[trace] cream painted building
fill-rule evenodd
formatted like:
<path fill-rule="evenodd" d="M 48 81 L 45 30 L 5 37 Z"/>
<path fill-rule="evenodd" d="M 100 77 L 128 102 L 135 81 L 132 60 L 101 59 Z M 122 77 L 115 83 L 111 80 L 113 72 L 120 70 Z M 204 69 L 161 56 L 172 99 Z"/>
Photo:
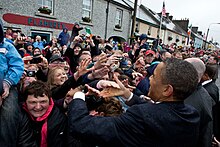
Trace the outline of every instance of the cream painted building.
<path fill-rule="evenodd" d="M 149 42 L 153 41 L 152 40 L 157 38 L 158 35 L 159 37 L 160 19 L 160 15 L 156 13 L 150 9 L 142 5 L 141 4 L 138 8 L 137 13 L 137 24 L 136 26 L 139 34 L 140 34 L 144 33 L 148 35 L 149 38 L 151 38 Z M 162 38 L 162 43 L 166 45 L 170 45 L 176 42 L 177 46 L 185 46 L 186 42 L 187 34 L 182 28 L 172 22 L 172 16 L 168 16 L 170 15 L 168 13 L 166 17 L 163 17 L 162 25 L 160 35 L 161 40 Z"/>

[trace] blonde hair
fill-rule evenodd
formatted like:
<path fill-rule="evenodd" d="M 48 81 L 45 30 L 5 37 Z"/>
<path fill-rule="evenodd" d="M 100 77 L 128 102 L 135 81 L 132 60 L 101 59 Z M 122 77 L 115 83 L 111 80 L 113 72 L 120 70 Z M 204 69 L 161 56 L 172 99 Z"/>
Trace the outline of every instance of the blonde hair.
<path fill-rule="evenodd" d="M 57 70 L 61 70 L 65 72 L 63 68 L 64 67 L 54 67 L 50 69 L 49 68 L 49 72 L 47 78 L 47 85 L 49 86 L 50 90 L 54 88 L 55 87 L 57 87 L 57 85 L 53 84 L 54 82 L 54 76 Z"/>

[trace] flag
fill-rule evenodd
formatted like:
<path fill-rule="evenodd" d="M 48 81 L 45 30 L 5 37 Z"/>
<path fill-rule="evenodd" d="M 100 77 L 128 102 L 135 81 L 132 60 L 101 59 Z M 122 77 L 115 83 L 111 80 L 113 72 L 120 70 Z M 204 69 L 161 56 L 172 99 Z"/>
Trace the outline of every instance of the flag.
<path fill-rule="evenodd" d="M 86 35 L 89 35 L 91 39 L 92 36 L 91 29 L 86 27 L 85 29 L 86 31 Z"/>
<path fill-rule="evenodd" d="M 189 37 L 191 34 L 192 27 L 192 23 L 188 28 L 188 29 L 187 33 Z"/>
<path fill-rule="evenodd" d="M 192 24 L 188 27 L 187 35 L 188 33 L 187 41 L 187 45 L 189 45 L 191 36 Z"/>
<path fill-rule="evenodd" d="M 204 32 L 203 39 L 206 40 L 206 34 Z"/>
<path fill-rule="evenodd" d="M 163 17 L 166 17 L 166 11 L 165 6 L 165 2 L 163 1 L 162 14 Z"/>

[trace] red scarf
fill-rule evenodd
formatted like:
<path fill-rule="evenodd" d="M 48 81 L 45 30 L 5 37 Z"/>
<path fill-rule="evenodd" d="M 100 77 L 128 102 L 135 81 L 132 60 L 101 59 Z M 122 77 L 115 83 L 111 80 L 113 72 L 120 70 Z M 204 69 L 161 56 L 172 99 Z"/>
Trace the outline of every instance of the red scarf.
<path fill-rule="evenodd" d="M 43 116 L 35 118 L 30 114 L 27 108 L 27 106 L 25 102 L 23 105 L 23 109 L 27 111 L 27 112 L 30 116 L 33 121 L 38 122 L 44 121 L 43 125 L 41 129 L 41 143 L 40 147 L 47 147 L 47 123 L 48 117 L 50 114 L 54 106 L 54 102 L 53 102 L 52 98 L 50 98 L 49 105 L 49 106 L 46 112 Z"/>

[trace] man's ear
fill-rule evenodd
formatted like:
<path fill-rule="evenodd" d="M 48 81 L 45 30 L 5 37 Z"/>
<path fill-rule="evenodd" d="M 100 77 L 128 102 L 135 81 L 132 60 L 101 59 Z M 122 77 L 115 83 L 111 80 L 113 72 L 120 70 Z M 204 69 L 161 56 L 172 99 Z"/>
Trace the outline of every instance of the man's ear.
<path fill-rule="evenodd" d="M 173 89 L 172 85 L 169 85 L 169 84 L 164 87 L 163 95 L 166 97 L 168 97 L 172 95 L 173 93 Z"/>
<path fill-rule="evenodd" d="M 101 116 L 105 116 L 105 113 L 104 112 L 100 112 L 99 115 Z"/>
<path fill-rule="evenodd" d="M 204 73 L 202 77 L 202 79 L 203 81 L 210 80 L 210 78 L 208 74 L 206 73 Z"/>

